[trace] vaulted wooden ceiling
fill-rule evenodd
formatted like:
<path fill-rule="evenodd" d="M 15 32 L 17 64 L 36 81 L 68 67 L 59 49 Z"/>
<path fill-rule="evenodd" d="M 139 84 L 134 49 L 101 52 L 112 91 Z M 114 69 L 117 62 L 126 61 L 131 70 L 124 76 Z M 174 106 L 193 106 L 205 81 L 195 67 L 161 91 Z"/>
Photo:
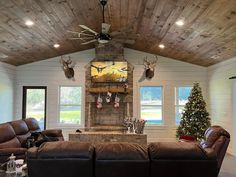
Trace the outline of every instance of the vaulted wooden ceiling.
<path fill-rule="evenodd" d="M 208 66 L 236 56 L 236 0 L 109 0 L 105 10 L 105 16 L 106 22 L 111 24 L 111 32 L 125 26 L 132 24 L 134 28 L 134 33 L 141 34 L 134 45 L 127 45 L 126 47 L 159 55 L 169 57 L 174 59 L 204 66 Z M 80 45 L 80 41 L 72 41 L 68 39 L 69 37 L 67 30 L 72 30 L 79 31 L 78 24 L 84 24 L 97 31 L 101 30 L 102 15 L 101 7 L 98 0 L 0 0 L 0 61 L 16 65 L 20 65 L 78 51 L 95 47 L 92 45 Z M 175 23 L 179 19 L 185 20 L 185 25 L 179 28 Z M 25 20 L 31 20 L 36 24 L 30 28 L 25 25 Z M 61 47 L 56 49 L 52 46 L 56 43 L 60 43 Z M 161 43 L 167 47 L 161 50 L 158 46 Z"/>

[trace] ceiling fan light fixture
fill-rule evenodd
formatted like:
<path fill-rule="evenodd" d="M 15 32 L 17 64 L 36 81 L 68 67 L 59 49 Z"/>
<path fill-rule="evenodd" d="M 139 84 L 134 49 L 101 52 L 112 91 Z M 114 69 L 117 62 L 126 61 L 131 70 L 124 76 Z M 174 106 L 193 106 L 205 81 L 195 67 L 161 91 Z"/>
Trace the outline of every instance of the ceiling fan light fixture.
<path fill-rule="evenodd" d="M 98 39 L 98 42 L 102 44 L 105 44 L 109 42 L 108 40 L 100 39 Z"/>
<path fill-rule="evenodd" d="M 99 33 L 99 35 L 97 37 L 98 42 L 104 44 L 109 42 L 110 39 L 111 41 L 111 38 L 109 34 L 103 33 Z"/>

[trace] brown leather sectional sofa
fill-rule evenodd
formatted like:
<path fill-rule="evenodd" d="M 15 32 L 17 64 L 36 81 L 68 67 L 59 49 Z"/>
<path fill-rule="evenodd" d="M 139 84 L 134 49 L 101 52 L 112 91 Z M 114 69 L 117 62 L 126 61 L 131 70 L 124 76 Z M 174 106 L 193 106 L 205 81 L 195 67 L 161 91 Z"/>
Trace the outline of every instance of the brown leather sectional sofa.
<path fill-rule="evenodd" d="M 25 158 L 25 153 L 26 155 L 27 149 L 23 148 L 27 138 L 30 136 L 32 132 L 37 132 L 41 131 L 37 121 L 33 118 L 29 118 L 22 120 L 18 120 L 6 123 L 0 124 L 0 163 L 6 162 L 7 158 L 13 153 L 18 157 L 16 158 Z M 62 131 L 58 129 L 52 129 L 50 130 L 46 130 L 42 131 L 42 133 L 50 137 L 56 137 L 61 140 L 63 140 L 63 138 Z"/>
<path fill-rule="evenodd" d="M 228 132 L 219 126 L 213 126 L 206 131 L 205 138 L 206 140 L 200 144 L 188 142 L 158 143 L 152 143 L 147 146 L 142 146 L 137 144 L 121 143 L 98 144 L 96 147 L 88 143 L 70 142 L 52 142 L 46 143 L 37 148 L 31 148 L 28 150 L 27 157 L 29 177 L 97 177 L 217 177 L 230 140 L 230 136 Z"/>

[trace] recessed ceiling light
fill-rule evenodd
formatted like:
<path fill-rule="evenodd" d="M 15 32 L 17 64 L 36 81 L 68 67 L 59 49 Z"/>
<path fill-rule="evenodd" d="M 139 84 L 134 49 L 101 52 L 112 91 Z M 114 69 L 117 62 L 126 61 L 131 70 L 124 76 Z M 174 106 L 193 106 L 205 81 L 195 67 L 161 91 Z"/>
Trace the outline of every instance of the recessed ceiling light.
<path fill-rule="evenodd" d="M 178 26 L 183 26 L 184 25 L 184 21 L 183 20 L 179 20 L 174 23 Z"/>
<path fill-rule="evenodd" d="M 54 48 L 59 48 L 61 46 L 58 44 L 54 44 L 54 46 L 53 44 Z"/>
<path fill-rule="evenodd" d="M 159 48 L 164 49 L 165 47 L 165 45 L 163 44 L 159 44 Z"/>
<path fill-rule="evenodd" d="M 209 58 L 213 59 L 219 59 L 221 57 L 218 55 L 214 55 Z"/>
<path fill-rule="evenodd" d="M 30 20 L 27 20 L 25 23 L 25 25 L 29 26 L 33 26 L 34 24 L 34 22 Z"/>

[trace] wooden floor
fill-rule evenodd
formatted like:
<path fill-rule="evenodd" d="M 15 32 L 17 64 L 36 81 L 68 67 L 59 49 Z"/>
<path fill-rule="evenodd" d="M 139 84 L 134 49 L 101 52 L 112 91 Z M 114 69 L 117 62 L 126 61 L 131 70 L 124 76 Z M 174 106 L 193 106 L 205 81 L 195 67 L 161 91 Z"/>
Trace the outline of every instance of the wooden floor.
<path fill-rule="evenodd" d="M 223 163 L 222 166 L 219 176 L 220 177 L 236 177 L 236 156 L 227 155 L 225 158 Z"/>

